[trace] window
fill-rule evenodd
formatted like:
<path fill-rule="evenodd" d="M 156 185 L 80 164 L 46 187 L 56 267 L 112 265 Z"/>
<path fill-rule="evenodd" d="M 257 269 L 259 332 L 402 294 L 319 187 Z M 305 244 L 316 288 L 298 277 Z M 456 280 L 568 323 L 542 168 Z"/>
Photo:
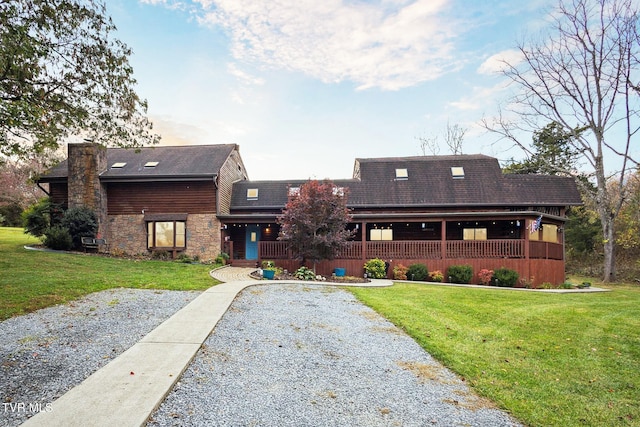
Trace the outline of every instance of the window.
<path fill-rule="evenodd" d="M 258 189 L 256 188 L 250 188 L 248 189 L 247 190 L 247 200 L 257 200 L 258 198 Z"/>
<path fill-rule="evenodd" d="M 125 167 L 127 163 L 125 162 L 115 162 L 117 163 L 113 163 L 111 167 L 114 168 L 121 168 Z"/>
<path fill-rule="evenodd" d="M 405 168 L 398 168 L 396 169 L 395 170 L 395 176 L 396 180 L 408 180 L 408 170 Z"/>
<path fill-rule="evenodd" d="M 146 168 L 152 168 L 156 167 L 159 163 L 160 162 L 154 161 L 148 161 L 150 162 L 146 162 L 144 166 Z"/>
<path fill-rule="evenodd" d="M 393 240 L 393 230 L 391 229 L 371 229 L 370 232 L 370 240 L 373 241 L 389 241 Z"/>
<path fill-rule="evenodd" d="M 148 249 L 165 248 L 169 249 L 182 248 L 186 247 L 186 221 L 151 221 L 147 223 Z"/>
<path fill-rule="evenodd" d="M 487 240 L 487 229 L 485 228 L 464 228 L 463 231 L 463 240 Z"/>
<path fill-rule="evenodd" d="M 465 176 L 464 168 L 462 167 L 451 167 L 451 173 L 453 178 L 456 179 L 463 179 Z"/>
<path fill-rule="evenodd" d="M 542 240 L 546 242 L 557 243 L 558 243 L 558 226 L 550 224 L 545 224 L 542 228 Z"/>

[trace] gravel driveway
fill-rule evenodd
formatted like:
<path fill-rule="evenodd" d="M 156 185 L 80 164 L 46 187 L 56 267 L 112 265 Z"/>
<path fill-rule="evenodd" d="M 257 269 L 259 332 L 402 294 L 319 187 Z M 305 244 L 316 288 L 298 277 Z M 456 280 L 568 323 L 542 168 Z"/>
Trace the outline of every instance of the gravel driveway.
<path fill-rule="evenodd" d="M 92 294 L 71 303 L 51 307 L 0 322 L 0 426 L 17 426 L 39 411 L 46 411 L 51 402 L 81 382 L 93 373 L 129 348 L 157 326 L 199 295 L 199 292 L 166 291 L 129 289 L 113 289 Z"/>
<path fill-rule="evenodd" d="M 473 394 L 462 381 L 435 361 L 404 333 L 360 303 L 347 291 L 335 287 L 273 284 L 251 287 L 241 293 L 219 323 L 179 382 L 150 420 L 149 426 L 490 426 L 515 426 L 519 424 L 508 415 Z M 0 426 L 16 426 L 109 362 L 198 295 L 194 292 L 116 289 L 92 294 L 80 300 L 0 322 Z"/>
<path fill-rule="evenodd" d="M 505 413 L 494 408 L 491 403 L 475 396 L 461 380 L 445 369 L 403 332 L 359 302 L 347 291 L 332 287 L 275 284 L 252 287 L 242 292 L 219 323 L 177 385 L 151 419 L 149 426 L 490 426 L 514 426 L 519 424 Z"/>

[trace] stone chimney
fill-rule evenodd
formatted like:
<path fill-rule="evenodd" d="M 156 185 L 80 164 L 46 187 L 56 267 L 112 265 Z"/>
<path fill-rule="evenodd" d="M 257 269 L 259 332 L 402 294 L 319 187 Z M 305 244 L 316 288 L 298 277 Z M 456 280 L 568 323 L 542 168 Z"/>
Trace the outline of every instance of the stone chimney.
<path fill-rule="evenodd" d="M 106 236 L 107 218 L 107 198 L 106 189 L 100 181 L 100 174 L 107 170 L 107 148 L 97 143 L 73 143 L 68 145 L 68 208 L 85 206 L 94 211 L 98 219 L 99 228 L 98 233 L 102 236 Z"/>

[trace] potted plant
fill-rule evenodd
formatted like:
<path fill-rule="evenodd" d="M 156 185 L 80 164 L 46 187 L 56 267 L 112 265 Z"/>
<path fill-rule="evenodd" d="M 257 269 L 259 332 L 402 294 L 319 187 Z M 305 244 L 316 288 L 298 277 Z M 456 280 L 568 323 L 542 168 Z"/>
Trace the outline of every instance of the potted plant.
<path fill-rule="evenodd" d="M 273 261 L 262 261 L 262 264 L 263 278 L 270 280 L 273 280 L 275 276 L 276 269 L 275 264 Z"/>

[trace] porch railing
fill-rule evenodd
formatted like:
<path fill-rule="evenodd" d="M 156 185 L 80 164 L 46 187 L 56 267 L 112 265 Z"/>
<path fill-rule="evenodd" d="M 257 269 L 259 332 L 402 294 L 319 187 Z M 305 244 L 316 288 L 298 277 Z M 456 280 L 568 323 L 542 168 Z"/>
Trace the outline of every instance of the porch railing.
<path fill-rule="evenodd" d="M 516 239 L 496 239 L 492 240 L 466 240 L 444 241 L 445 249 L 444 255 L 446 259 L 510 258 L 525 258 L 525 241 Z M 367 241 L 364 248 L 367 259 L 377 258 L 386 259 L 442 259 L 442 241 Z M 531 241 L 529 257 L 547 259 L 563 259 L 562 245 L 557 243 Z M 260 243 L 260 259 L 291 259 L 291 254 L 284 242 L 274 241 L 264 241 Z M 337 259 L 363 259 L 363 242 L 350 242 L 338 255 Z"/>
<path fill-rule="evenodd" d="M 446 241 L 446 258 L 452 259 L 459 258 L 525 258 L 525 241 L 516 239 L 494 239 L 496 240 L 450 241 Z"/>

